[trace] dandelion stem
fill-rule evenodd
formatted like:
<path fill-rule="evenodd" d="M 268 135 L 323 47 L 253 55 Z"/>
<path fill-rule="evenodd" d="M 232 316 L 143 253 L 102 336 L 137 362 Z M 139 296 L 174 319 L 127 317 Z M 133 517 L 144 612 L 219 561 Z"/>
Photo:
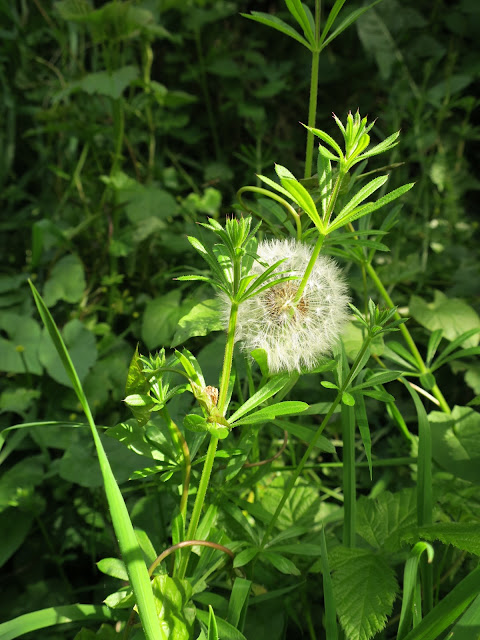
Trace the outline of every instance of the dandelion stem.
<path fill-rule="evenodd" d="M 316 261 L 319 255 L 324 242 L 325 236 L 320 235 L 315 246 L 308 264 L 293 301 L 294 304 L 297 304 L 300 300 L 302 298 L 303 292 L 310 276 Z"/>

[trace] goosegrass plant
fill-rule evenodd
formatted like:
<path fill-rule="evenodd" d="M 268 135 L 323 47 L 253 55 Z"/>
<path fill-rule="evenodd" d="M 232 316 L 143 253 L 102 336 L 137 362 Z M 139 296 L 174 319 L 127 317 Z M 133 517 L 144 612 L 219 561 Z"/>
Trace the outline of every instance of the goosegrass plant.
<path fill-rule="evenodd" d="M 258 638 L 257 611 L 270 597 L 278 608 L 286 594 L 300 636 L 359 639 L 377 636 L 411 640 L 441 637 L 454 624 L 449 636 L 478 630 L 479 569 L 464 554 L 479 554 L 477 522 L 462 515 L 456 522 L 449 503 L 435 507 L 436 486 L 432 457 L 459 482 L 478 482 L 474 457 L 455 464 L 455 438 L 465 446 L 479 422 L 473 407 L 450 407 L 434 377 L 443 364 L 478 355 L 476 327 L 455 337 L 436 355 L 444 337 L 441 329 L 431 332 L 424 355 L 376 270 L 375 259 L 402 212 L 396 201 L 413 187 L 412 182 L 385 193 L 388 173 L 374 177 L 365 169 L 370 158 L 390 151 L 400 142 L 399 131 L 371 145 L 375 123 L 350 112 L 345 121 L 333 116 L 343 142 L 315 126 L 319 52 L 369 7 L 355 11 L 333 28 L 344 2 L 335 2 L 322 31 L 319 0 L 315 4 L 315 16 L 300 2 L 289 0 L 285 4 L 304 35 L 280 20 L 255 11 L 250 17 L 292 37 L 313 53 L 304 179 L 298 181 L 285 166 L 275 165 L 278 181 L 260 174 L 256 186 L 239 189 L 239 213 L 222 223 L 214 216 L 187 239 L 207 266 L 176 278 L 180 287 L 192 282 L 212 287 L 216 295 L 194 307 L 180 320 L 181 338 L 174 353 L 134 354 L 128 370 L 125 403 L 134 417 L 105 430 L 105 434 L 143 457 L 131 479 L 163 496 L 163 486 L 170 487 L 177 503 L 170 516 L 171 544 L 160 553 L 151 540 L 155 526 L 134 528 L 77 373 L 61 335 L 41 295 L 31 283 L 35 303 L 84 412 L 93 437 L 121 558 L 104 558 L 97 566 L 108 576 L 128 583 L 107 597 L 103 608 L 80 604 L 31 613 L 0 625 L 0 638 L 12 638 L 59 622 L 97 620 L 116 621 L 116 628 L 103 625 L 95 637 L 175 638 Z M 382 412 L 398 430 L 409 457 L 377 458 L 372 417 Z M 181 343 L 221 328 L 226 330 L 219 379 L 210 376 L 210 364 Z M 386 492 L 380 481 L 371 487 L 370 498 L 358 493 L 359 476 L 365 468 L 372 483 L 377 467 L 400 468 L 408 469 L 412 481 L 402 491 Z M 331 254 L 358 269 L 365 284 L 362 294 L 348 287 L 349 280 L 326 254 Z M 265 205 L 246 203 L 245 193 L 255 194 L 282 206 L 288 215 L 281 225 L 265 213 Z M 284 430 L 283 448 L 272 457 L 261 459 L 268 435 Z M 149 129 L 147 170 L 153 171 L 155 129 L 145 110 Z M 452 572 L 457 581 L 445 596 L 441 584 Z M 317 403 L 298 400 L 314 386 Z M 317 173 L 312 176 L 314 140 L 318 140 Z M 115 176 L 121 156 L 116 144 L 111 177 Z M 123 139 L 121 109 L 116 120 L 117 140 Z M 405 388 L 412 402 L 395 400 L 400 388 Z M 445 563 L 446 549 L 453 549 L 453 568 Z M 309 601 L 301 616 L 299 604 L 300 593 Z M 424 401 L 440 409 L 427 416 Z M 321 461 L 324 455 L 333 455 L 335 467 Z M 339 439 L 344 453 L 338 457 L 334 445 Z M 148 72 L 148 46 L 141 51 Z M 278 464 L 286 451 L 292 464 Z M 369 299 L 368 291 L 375 291 L 380 305 Z M 403 585 L 399 589 L 396 576 L 403 569 Z M 328 476 L 336 467 L 342 469 L 339 477 Z M 314 614 L 314 604 L 320 604 L 322 615 Z M 308 445 L 291 445 L 292 437 Z M 267 224 L 254 223 L 255 215 Z M 391 613 L 397 596 L 397 613 Z"/>

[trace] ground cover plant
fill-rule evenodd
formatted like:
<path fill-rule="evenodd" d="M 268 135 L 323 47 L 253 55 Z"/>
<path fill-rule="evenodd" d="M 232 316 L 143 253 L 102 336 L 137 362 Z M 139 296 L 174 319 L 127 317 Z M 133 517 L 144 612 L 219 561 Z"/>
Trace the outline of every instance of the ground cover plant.
<path fill-rule="evenodd" d="M 469 639 L 479 636 L 480 597 L 478 355 L 479 353 L 477 224 L 472 214 L 478 183 L 473 172 L 478 54 L 471 46 L 479 13 L 475 2 L 397 3 L 391 0 L 362 5 L 347 1 L 257 3 L 187 1 L 183 3 L 62 1 L 52 3 L 0 3 L 7 25 L 1 60 L 5 129 L 2 133 L 3 247 L 6 269 L 0 280 L 1 319 L 0 552 L 3 576 L 0 638 L 326 638 Z"/>

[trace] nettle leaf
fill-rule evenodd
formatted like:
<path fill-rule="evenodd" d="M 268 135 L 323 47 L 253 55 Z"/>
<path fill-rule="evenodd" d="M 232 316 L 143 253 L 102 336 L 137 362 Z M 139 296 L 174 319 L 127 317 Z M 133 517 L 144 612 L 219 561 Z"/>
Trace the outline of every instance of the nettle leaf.
<path fill-rule="evenodd" d="M 480 485 L 480 414 L 471 408 L 455 406 L 450 416 L 442 412 L 434 411 L 427 416 L 431 425 L 432 443 L 432 452 L 434 460 L 447 471 L 458 477 Z"/>
<path fill-rule="evenodd" d="M 441 329 L 445 338 L 451 341 L 467 331 L 473 329 L 480 328 L 480 318 L 474 309 L 461 299 L 453 298 L 449 298 L 437 289 L 434 293 L 434 300 L 429 303 L 417 296 L 412 296 L 409 305 L 409 314 L 419 323 L 431 331 Z M 474 347 L 478 345 L 479 341 L 479 334 L 470 337 L 463 343 L 462 347 Z"/>
<path fill-rule="evenodd" d="M 243 424 L 252 424 L 261 423 L 274 420 L 277 416 L 298 414 L 306 410 L 310 406 L 306 403 L 298 401 L 285 401 L 265 407 L 256 412 L 249 415 L 234 422 L 231 422 L 232 426 L 237 426 Z"/>
<path fill-rule="evenodd" d="M 384 628 L 388 617 L 392 611 L 393 605 L 398 589 L 395 573 L 381 556 L 369 550 L 350 548 L 340 546 L 333 548 L 329 555 L 330 567 L 332 571 L 332 578 L 333 590 L 339 618 L 348 640 L 368 640 Z"/>
<path fill-rule="evenodd" d="M 427 525 L 416 528 L 402 535 L 402 540 L 413 544 L 420 538 L 431 542 L 438 540 L 447 545 L 451 545 L 463 551 L 480 556 L 480 530 L 478 523 L 450 522 Z"/>
<path fill-rule="evenodd" d="M 416 523 L 417 513 L 416 514 L 417 505 L 416 490 L 408 488 L 395 493 L 384 491 L 375 499 L 360 497 L 357 502 L 356 521 L 357 533 L 375 549 L 382 549 L 395 552 L 401 548 L 400 541 L 400 536 L 406 529 Z"/>
<path fill-rule="evenodd" d="M 207 335 L 213 331 L 219 331 L 224 329 L 224 323 L 222 319 L 222 301 L 218 298 L 211 298 L 203 301 L 197 304 L 179 319 L 177 328 L 172 341 L 172 348 L 184 342 L 191 337 L 196 336 L 203 336 Z"/>

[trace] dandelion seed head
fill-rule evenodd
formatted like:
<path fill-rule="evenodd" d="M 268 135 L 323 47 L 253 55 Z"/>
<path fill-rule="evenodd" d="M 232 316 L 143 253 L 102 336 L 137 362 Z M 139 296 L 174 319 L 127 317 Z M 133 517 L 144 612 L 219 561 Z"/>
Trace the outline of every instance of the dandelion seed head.
<path fill-rule="evenodd" d="M 308 265 L 312 252 L 311 246 L 291 240 L 269 240 L 259 244 L 257 252 L 263 265 L 256 261 L 251 270 L 252 275 L 260 275 L 269 266 L 284 258 L 284 262 L 271 275 L 273 280 L 279 272 L 288 271 L 288 275 L 300 276 L 300 280 L 291 280 L 272 286 L 240 304 L 238 312 L 235 340 L 241 341 L 243 350 L 247 352 L 260 348 L 266 350 L 269 368 L 272 373 L 283 371 L 299 371 L 303 368 L 312 369 L 323 355 L 328 354 L 339 338 L 348 316 L 347 307 L 348 300 L 347 289 L 339 268 L 332 259 L 320 255 L 316 261 L 299 302 L 294 302 L 300 281 Z M 225 296 L 225 319 L 227 323 L 231 304 Z"/>

